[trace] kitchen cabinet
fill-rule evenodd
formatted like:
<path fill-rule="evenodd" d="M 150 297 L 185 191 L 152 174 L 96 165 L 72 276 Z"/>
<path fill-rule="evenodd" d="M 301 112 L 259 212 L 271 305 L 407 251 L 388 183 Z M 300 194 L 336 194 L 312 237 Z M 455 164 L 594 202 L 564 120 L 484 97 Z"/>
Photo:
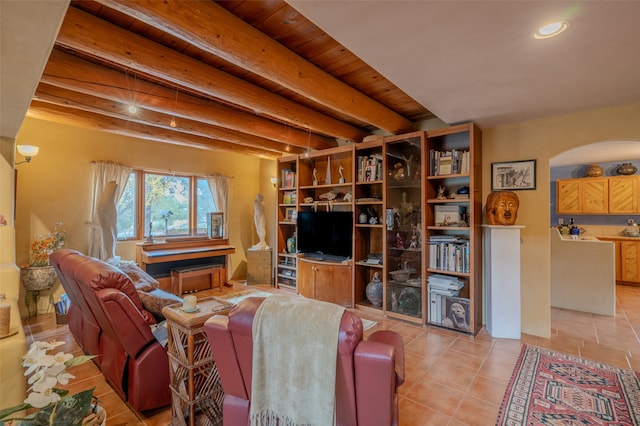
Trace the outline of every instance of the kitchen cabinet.
<path fill-rule="evenodd" d="M 621 284 L 640 285 L 640 240 L 629 237 L 616 237 L 597 237 L 602 241 L 610 241 L 614 243 L 615 249 L 615 271 L 616 283 Z"/>
<path fill-rule="evenodd" d="M 582 210 L 583 214 L 606 214 L 608 211 L 608 178 L 588 178 L 582 180 Z"/>
<path fill-rule="evenodd" d="M 640 241 L 632 241 L 624 240 L 620 242 L 620 258 L 621 276 L 623 282 L 638 283 L 640 284 Z"/>
<path fill-rule="evenodd" d="M 638 176 L 616 176 L 609 178 L 609 213 L 618 214 L 634 214 L 639 212 L 638 205 Z"/>
<path fill-rule="evenodd" d="M 352 294 L 352 267 L 351 262 L 345 263 L 322 261 L 300 258 L 298 269 L 298 293 L 305 297 L 337 304 L 342 306 L 353 307 Z"/>
<path fill-rule="evenodd" d="M 565 179 L 556 180 L 556 214 L 640 214 L 640 193 L 639 176 L 609 176 L 611 177 Z"/>
<path fill-rule="evenodd" d="M 609 196 L 608 195 L 609 188 L 608 183 L 608 178 L 591 178 L 567 179 L 557 180 L 556 184 L 557 190 L 557 202 L 556 209 L 558 214 L 604 214 L 608 213 Z"/>
<path fill-rule="evenodd" d="M 556 196 L 557 200 L 556 205 L 556 210 L 558 214 L 571 214 L 582 213 L 581 183 L 581 179 L 564 179 L 556 181 Z"/>

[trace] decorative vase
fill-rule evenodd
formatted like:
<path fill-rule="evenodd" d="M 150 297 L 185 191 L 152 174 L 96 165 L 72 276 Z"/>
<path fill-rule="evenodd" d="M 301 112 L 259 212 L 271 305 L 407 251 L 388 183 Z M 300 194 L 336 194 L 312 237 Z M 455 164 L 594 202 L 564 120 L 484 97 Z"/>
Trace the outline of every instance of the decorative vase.
<path fill-rule="evenodd" d="M 587 169 L 586 174 L 587 177 L 600 177 L 603 175 L 603 171 L 602 167 L 597 164 L 594 163 Z"/>
<path fill-rule="evenodd" d="M 373 277 L 371 281 L 367 284 L 366 289 L 366 296 L 373 306 L 378 307 L 382 306 L 383 292 L 383 288 L 381 280 L 379 278 L 378 272 L 375 272 Z"/>
<path fill-rule="evenodd" d="M 57 277 L 55 270 L 52 266 L 44 266 L 40 267 L 26 267 L 20 269 L 20 281 L 24 288 L 29 291 L 38 291 L 50 289 L 55 284 Z"/>
<path fill-rule="evenodd" d="M 294 232 L 294 235 L 288 238 L 286 242 L 287 249 L 288 253 L 295 253 L 296 251 L 296 236 Z"/>
<path fill-rule="evenodd" d="M 622 165 L 618 167 L 616 171 L 620 175 L 633 175 L 637 172 L 637 168 L 631 163 L 623 163 Z"/>

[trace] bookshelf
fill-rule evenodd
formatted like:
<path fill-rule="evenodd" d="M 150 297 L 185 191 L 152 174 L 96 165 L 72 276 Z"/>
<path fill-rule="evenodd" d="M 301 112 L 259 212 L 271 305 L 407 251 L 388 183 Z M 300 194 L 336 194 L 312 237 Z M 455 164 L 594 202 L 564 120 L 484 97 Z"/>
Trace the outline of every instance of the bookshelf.
<path fill-rule="evenodd" d="M 287 245 L 291 238 L 295 238 L 296 227 L 295 216 L 294 212 L 298 210 L 297 172 L 298 168 L 298 156 L 290 156 L 278 159 L 278 197 L 277 212 L 278 228 L 277 244 L 276 287 L 297 291 L 297 253 L 289 247 Z"/>
<path fill-rule="evenodd" d="M 383 269 L 383 238 L 384 220 L 383 197 L 383 181 L 384 169 L 382 140 L 356 145 L 354 154 L 356 175 L 354 203 L 354 259 L 355 263 L 354 280 L 354 288 L 355 302 L 359 307 L 375 309 L 381 312 L 383 305 L 373 305 L 366 295 L 366 287 L 373 278 L 375 273 L 382 279 Z"/>
<path fill-rule="evenodd" d="M 481 223 L 482 215 L 480 157 L 481 132 L 474 124 L 469 123 L 426 132 L 426 149 L 428 160 L 425 193 L 426 222 L 424 240 L 428 246 L 426 267 L 427 295 L 429 307 L 426 323 L 476 335 L 482 326 L 482 266 L 481 262 L 482 240 Z"/>

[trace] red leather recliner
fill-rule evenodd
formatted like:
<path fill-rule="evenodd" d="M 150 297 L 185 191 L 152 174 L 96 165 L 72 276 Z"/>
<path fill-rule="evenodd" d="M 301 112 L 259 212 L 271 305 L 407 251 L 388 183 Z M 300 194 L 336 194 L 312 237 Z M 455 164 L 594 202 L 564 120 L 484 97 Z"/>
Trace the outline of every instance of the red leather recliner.
<path fill-rule="evenodd" d="M 121 397 L 135 409 L 141 411 L 161 407 L 171 403 L 169 384 L 169 368 L 167 350 L 154 337 L 150 326 L 156 323 L 152 314 L 144 309 L 135 287 L 127 275 L 113 266 L 74 250 L 63 249 L 50 254 L 50 260 L 71 302 L 68 317 L 69 329 L 85 353 L 96 356 L 95 360 L 107 380 Z"/>
<path fill-rule="evenodd" d="M 385 330 L 374 332 L 367 341 L 363 341 L 363 331 L 361 319 L 351 311 L 344 311 L 340 325 L 336 379 L 336 425 L 353 426 L 398 425 L 398 402 L 397 390 L 404 380 L 404 349 L 402 338 L 397 333 Z M 213 316 L 204 325 L 225 394 L 223 404 L 223 423 L 230 426 L 248 425 L 251 400 L 252 362 L 253 345 L 252 340 L 252 325 L 255 312 L 265 298 L 247 298 L 232 309 L 228 316 Z"/>

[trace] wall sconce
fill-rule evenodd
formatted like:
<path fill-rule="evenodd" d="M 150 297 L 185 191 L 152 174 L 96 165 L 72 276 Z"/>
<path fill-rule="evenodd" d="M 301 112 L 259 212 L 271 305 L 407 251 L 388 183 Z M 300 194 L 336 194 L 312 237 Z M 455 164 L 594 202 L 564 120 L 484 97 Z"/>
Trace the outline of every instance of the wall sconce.
<path fill-rule="evenodd" d="M 274 188 L 276 188 L 277 184 L 277 178 L 275 177 L 271 177 L 273 178 L 270 178 L 271 183 L 272 183 Z"/>
<path fill-rule="evenodd" d="M 24 163 L 29 163 L 33 157 L 37 155 L 39 150 L 39 147 L 31 145 L 17 145 L 16 148 L 19 154 L 20 154 L 25 157 L 25 161 L 15 163 L 15 165 L 21 164 Z"/>

